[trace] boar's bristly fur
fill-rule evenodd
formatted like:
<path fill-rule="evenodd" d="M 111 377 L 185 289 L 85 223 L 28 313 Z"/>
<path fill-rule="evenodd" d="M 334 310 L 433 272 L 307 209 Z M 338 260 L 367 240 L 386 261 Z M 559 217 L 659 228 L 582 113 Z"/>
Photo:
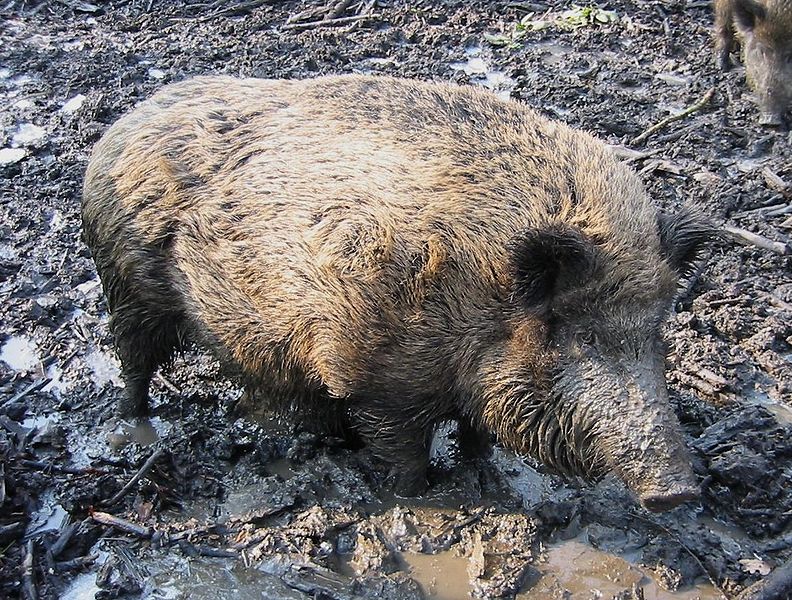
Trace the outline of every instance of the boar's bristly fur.
<path fill-rule="evenodd" d="M 675 415 L 668 404 L 659 331 L 679 281 L 706 237 L 695 215 L 661 216 L 636 176 L 595 139 L 479 89 L 363 76 L 341 76 L 302 81 L 277 81 L 208 76 L 168 86 L 113 125 L 96 146 L 86 175 L 83 209 L 84 232 L 105 289 L 127 389 L 119 410 L 127 415 L 145 412 L 151 374 L 188 342 L 210 349 L 275 408 L 356 432 L 395 470 L 402 493 L 418 493 L 425 486 L 430 444 L 436 423 L 455 418 L 465 431 L 493 432 L 501 443 L 569 474 L 593 475 L 615 469 L 647 507 L 663 510 L 695 496 L 696 486 Z"/>

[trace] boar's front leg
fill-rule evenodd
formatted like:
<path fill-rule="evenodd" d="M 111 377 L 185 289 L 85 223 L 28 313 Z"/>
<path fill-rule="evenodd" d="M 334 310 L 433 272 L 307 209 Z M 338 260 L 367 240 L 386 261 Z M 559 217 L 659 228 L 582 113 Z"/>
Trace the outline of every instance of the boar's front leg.
<path fill-rule="evenodd" d="M 432 401 L 417 403 L 380 396 L 376 401 L 356 402 L 356 408 L 353 413 L 355 426 L 365 442 L 372 450 L 375 456 L 391 466 L 391 477 L 394 481 L 394 492 L 401 496 L 414 496 L 422 494 L 428 486 L 427 471 L 429 465 L 431 441 L 435 425 L 438 420 L 437 416 L 428 410 Z"/>
<path fill-rule="evenodd" d="M 730 60 L 730 54 L 733 49 L 735 44 L 734 19 L 732 8 L 732 0 L 715 0 L 715 54 L 716 66 L 723 71 L 728 71 L 731 65 Z"/>
<path fill-rule="evenodd" d="M 458 444 L 460 450 L 465 457 L 473 459 L 480 458 L 488 458 L 492 453 L 492 446 L 489 433 L 485 431 L 473 424 L 467 418 L 461 418 L 458 422 Z"/>

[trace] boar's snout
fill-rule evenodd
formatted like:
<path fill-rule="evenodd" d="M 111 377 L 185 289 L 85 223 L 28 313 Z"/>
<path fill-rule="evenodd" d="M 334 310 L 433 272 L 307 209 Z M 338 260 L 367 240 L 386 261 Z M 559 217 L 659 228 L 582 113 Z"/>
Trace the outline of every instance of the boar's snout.
<path fill-rule="evenodd" d="M 783 118 L 780 112 L 762 112 L 759 119 L 759 124 L 765 127 L 784 129 L 786 128 L 786 123 Z"/>
<path fill-rule="evenodd" d="M 660 362 L 656 356 L 642 365 L 641 361 L 593 360 L 581 370 L 587 375 L 584 390 L 577 386 L 576 415 L 568 432 L 584 456 L 599 456 L 605 470 L 613 470 L 627 485 L 646 509 L 657 512 L 671 509 L 685 502 L 699 497 L 699 489 L 691 464 L 691 459 L 684 441 L 679 422 L 670 405 Z M 585 431 L 590 432 L 583 436 L 584 441 L 581 448 L 580 434 Z"/>
<path fill-rule="evenodd" d="M 670 510 L 686 502 L 699 499 L 700 495 L 700 488 L 693 484 L 676 484 L 664 489 L 657 489 L 647 490 L 639 496 L 639 501 L 644 508 L 653 512 L 661 512 Z"/>

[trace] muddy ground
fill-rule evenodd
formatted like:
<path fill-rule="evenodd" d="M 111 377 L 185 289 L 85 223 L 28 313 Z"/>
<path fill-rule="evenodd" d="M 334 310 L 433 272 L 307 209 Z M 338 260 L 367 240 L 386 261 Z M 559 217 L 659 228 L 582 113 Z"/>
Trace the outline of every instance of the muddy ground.
<path fill-rule="evenodd" d="M 339 6 L 337 26 L 314 26 L 336 2 L 118 0 L 114 2 L 4 0 L 0 49 L 0 597 L 53 598 L 467 598 L 732 598 L 792 555 L 792 288 L 790 258 L 792 147 L 788 133 L 760 129 L 742 68 L 723 76 L 714 70 L 710 49 L 711 10 L 708 2 L 679 0 L 600 3 L 607 12 L 561 17 L 561 2 L 349 2 Z M 166 82 L 206 73 L 298 78 L 341 72 L 377 73 L 485 85 L 567 123 L 596 132 L 634 165 L 659 203 L 671 207 L 688 200 L 724 225 L 745 229 L 777 243 L 762 249 L 727 236 L 713 244 L 700 269 L 681 293 L 667 329 L 670 388 L 706 492 L 702 501 L 659 516 L 643 511 L 619 483 L 609 478 L 595 486 L 561 481 L 503 450 L 475 465 L 458 460 L 452 424 L 437 437 L 430 494 L 412 501 L 388 494 L 382 469 L 367 454 L 260 417 L 240 418 L 233 410 L 242 392 L 204 355 L 188 353 L 154 381 L 154 417 L 140 426 L 116 422 L 111 411 L 122 389 L 94 264 L 80 241 L 79 201 L 82 176 L 91 147 L 113 120 Z M 715 94 L 698 110 L 642 141 L 633 140 L 647 128 L 701 99 L 711 87 Z"/>

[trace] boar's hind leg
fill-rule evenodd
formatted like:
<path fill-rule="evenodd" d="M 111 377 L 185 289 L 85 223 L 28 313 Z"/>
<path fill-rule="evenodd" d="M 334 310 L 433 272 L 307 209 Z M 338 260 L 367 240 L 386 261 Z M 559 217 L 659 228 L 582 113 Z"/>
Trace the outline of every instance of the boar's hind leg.
<path fill-rule="evenodd" d="M 156 310 L 128 295 L 113 311 L 110 325 L 115 337 L 117 350 L 122 366 L 122 375 L 126 388 L 117 406 L 118 415 L 127 418 L 142 416 L 148 411 L 149 387 L 151 379 L 157 368 L 170 361 L 175 350 L 180 346 L 179 323 L 180 319 L 174 314 L 162 314 L 162 305 Z"/>

